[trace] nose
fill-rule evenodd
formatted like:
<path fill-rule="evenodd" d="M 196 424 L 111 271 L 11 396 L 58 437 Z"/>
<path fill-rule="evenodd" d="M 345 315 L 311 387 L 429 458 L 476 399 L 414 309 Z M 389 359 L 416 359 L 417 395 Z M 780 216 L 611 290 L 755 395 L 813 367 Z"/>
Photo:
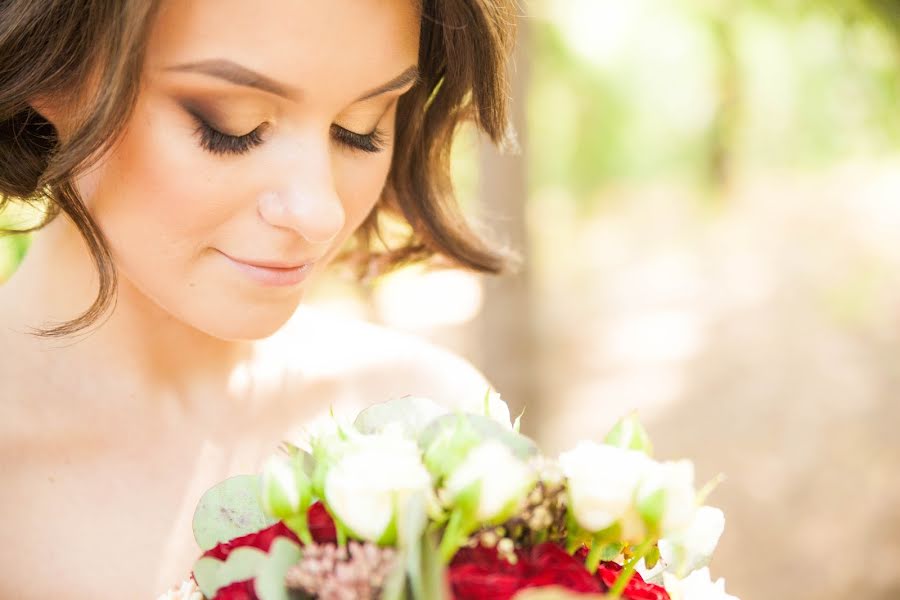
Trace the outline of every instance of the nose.
<path fill-rule="evenodd" d="M 303 169 L 303 174 L 276 190 L 267 191 L 260 195 L 258 202 L 258 212 L 263 219 L 273 226 L 290 229 L 297 232 L 309 242 L 315 244 L 324 244 L 334 239 L 342 229 L 345 223 L 344 209 L 333 185 L 330 169 L 326 167 L 315 172 L 309 168 Z"/>

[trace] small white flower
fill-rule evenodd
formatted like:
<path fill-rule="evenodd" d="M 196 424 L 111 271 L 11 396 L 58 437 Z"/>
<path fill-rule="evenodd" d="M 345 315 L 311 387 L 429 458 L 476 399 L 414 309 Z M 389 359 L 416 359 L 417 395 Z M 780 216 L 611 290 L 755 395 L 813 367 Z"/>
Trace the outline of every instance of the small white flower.
<path fill-rule="evenodd" d="M 159 596 L 157 600 L 204 600 L 202 593 L 193 580 L 184 581 L 179 588 L 174 588 Z"/>
<path fill-rule="evenodd" d="M 415 493 L 427 493 L 431 488 L 431 479 L 421 460 L 419 449 L 415 443 L 400 437 L 380 434 L 354 437 L 325 475 L 324 490 L 326 504 L 334 513 L 354 534 L 368 541 L 378 542 L 386 533 L 397 512 L 403 509 L 408 498 Z"/>
<path fill-rule="evenodd" d="M 643 560 L 636 567 L 644 579 L 661 582 L 663 572 L 688 574 L 697 569 L 708 565 L 725 527 L 724 513 L 720 509 L 710 506 L 703 506 L 698 509 L 692 522 L 686 530 L 669 538 L 659 540 L 660 560 L 653 569 L 647 569 Z"/>
<path fill-rule="evenodd" d="M 451 503 L 465 490 L 478 481 L 480 486 L 476 519 L 481 522 L 489 522 L 504 518 L 531 489 L 536 481 L 536 473 L 529 465 L 515 456 L 507 446 L 495 440 L 488 440 L 470 450 L 461 464 L 448 476 L 444 488 Z"/>
<path fill-rule="evenodd" d="M 694 468 L 692 462 L 685 460 L 660 463 L 655 463 L 645 474 L 638 489 L 638 503 L 651 502 L 653 498 L 662 499 L 662 511 L 659 525 L 662 537 L 669 537 L 683 531 L 689 527 L 694 519 L 697 508 L 696 493 L 694 485 Z"/>
<path fill-rule="evenodd" d="M 586 441 L 582 441 L 572 450 L 561 455 L 559 461 L 567 480 L 570 507 L 578 524 L 588 532 L 597 532 L 604 530 L 632 513 L 636 492 L 644 475 L 654 462 L 641 452 Z M 627 522 L 634 521 L 628 517 Z"/>
<path fill-rule="evenodd" d="M 679 579 L 670 573 L 664 573 L 664 587 L 673 600 L 738 600 L 738 597 L 725 593 L 725 581 L 721 578 L 712 583 L 708 567 L 704 567 L 695 571 L 683 579 Z"/>

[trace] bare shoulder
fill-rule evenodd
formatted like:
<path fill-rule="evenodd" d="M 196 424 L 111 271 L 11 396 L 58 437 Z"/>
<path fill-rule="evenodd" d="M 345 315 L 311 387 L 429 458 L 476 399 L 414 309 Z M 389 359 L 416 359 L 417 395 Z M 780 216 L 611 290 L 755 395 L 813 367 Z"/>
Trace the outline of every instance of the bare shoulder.
<path fill-rule="evenodd" d="M 316 308 L 305 307 L 294 321 L 299 336 L 303 330 L 315 343 L 310 345 L 306 359 L 316 363 L 318 371 L 340 377 L 359 402 L 368 404 L 411 394 L 427 396 L 446 406 L 470 405 L 483 397 L 490 384 L 484 375 L 467 359 L 420 336 L 396 330 L 356 318 L 347 317 Z"/>

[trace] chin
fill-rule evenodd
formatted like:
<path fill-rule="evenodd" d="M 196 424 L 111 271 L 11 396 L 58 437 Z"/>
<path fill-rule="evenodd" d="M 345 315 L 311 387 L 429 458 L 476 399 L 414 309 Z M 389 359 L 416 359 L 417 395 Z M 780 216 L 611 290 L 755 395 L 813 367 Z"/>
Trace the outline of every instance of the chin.
<path fill-rule="evenodd" d="M 252 341 L 264 339 L 273 335 L 287 323 L 293 315 L 300 303 L 298 298 L 297 301 L 281 307 L 265 306 L 246 306 L 242 308 L 237 308 L 230 314 L 220 312 L 213 318 L 208 314 L 191 322 L 195 328 L 213 337 L 227 341 Z"/>

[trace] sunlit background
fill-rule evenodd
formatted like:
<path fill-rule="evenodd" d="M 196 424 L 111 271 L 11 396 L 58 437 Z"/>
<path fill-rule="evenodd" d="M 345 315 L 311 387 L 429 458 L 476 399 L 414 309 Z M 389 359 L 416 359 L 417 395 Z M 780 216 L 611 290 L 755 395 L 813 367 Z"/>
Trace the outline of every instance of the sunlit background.
<path fill-rule="evenodd" d="M 458 142 L 455 165 L 457 186 L 469 213 L 527 258 L 519 276 L 486 280 L 460 272 L 402 271 L 364 287 L 338 276 L 318 284 L 312 302 L 426 336 L 472 359 L 516 408 L 526 407 L 525 426 L 552 453 L 580 438 L 599 436 L 615 419 L 636 408 L 650 431 L 661 458 L 694 458 L 701 483 L 723 472 L 727 479 L 710 498 L 730 519 L 712 570 L 742 599 L 900 599 L 900 259 L 900 2 L 891 0 L 533 0 L 526 5 L 512 91 L 523 154 L 499 156 L 468 131 Z M 29 241 L 22 237 L 0 239 L 0 280 L 13 272 Z"/>

